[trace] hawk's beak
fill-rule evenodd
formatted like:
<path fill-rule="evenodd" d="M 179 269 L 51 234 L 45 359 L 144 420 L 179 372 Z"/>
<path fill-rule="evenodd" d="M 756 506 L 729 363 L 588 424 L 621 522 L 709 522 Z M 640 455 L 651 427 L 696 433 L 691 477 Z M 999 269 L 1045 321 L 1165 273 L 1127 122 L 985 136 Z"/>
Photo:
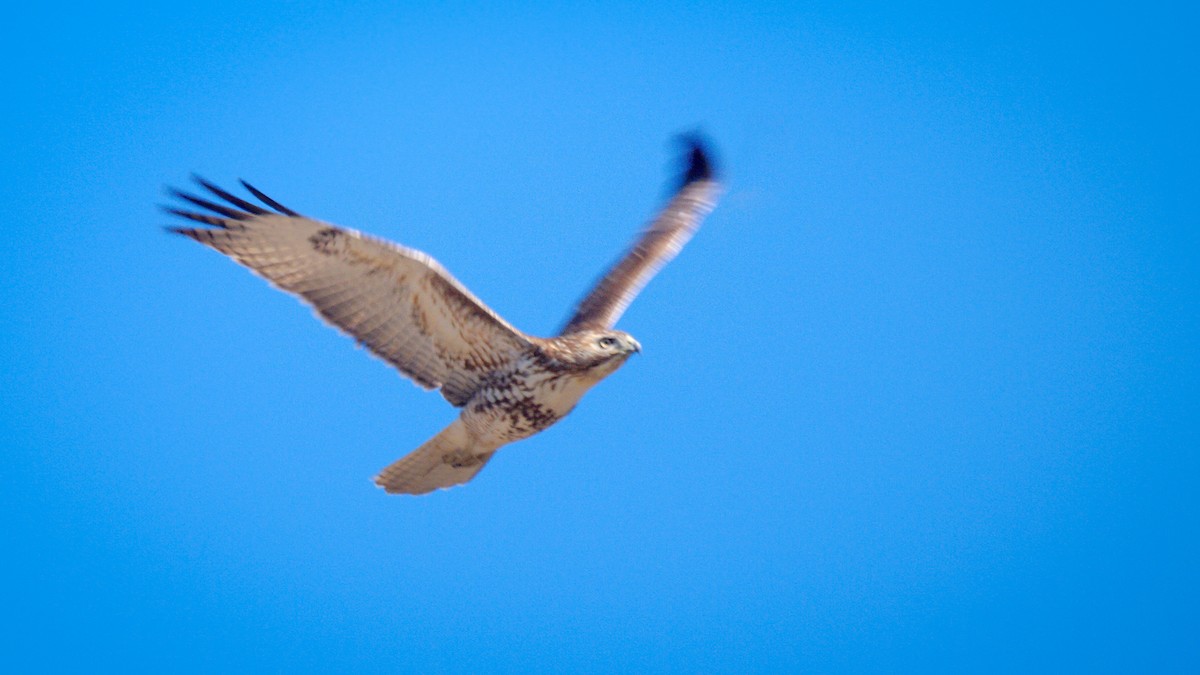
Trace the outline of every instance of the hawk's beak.
<path fill-rule="evenodd" d="M 639 342 L 632 338 L 629 338 L 629 350 L 634 353 L 641 353 L 641 346 Z"/>

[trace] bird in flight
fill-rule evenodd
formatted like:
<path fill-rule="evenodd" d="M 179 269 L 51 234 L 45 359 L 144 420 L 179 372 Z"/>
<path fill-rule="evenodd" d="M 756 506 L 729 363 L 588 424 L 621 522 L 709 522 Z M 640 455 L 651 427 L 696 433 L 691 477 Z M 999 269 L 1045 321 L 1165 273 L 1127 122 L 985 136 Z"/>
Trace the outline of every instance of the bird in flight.
<path fill-rule="evenodd" d="M 171 194 L 183 203 L 162 208 L 173 215 L 205 226 L 167 228 L 227 255 L 281 289 L 302 299 L 320 316 L 426 389 L 436 389 L 462 413 L 454 422 L 418 448 L 382 470 L 373 480 L 388 493 L 420 494 L 469 482 L 502 446 L 543 431 L 570 412 L 587 390 L 622 366 L 641 346 L 629 333 L 614 329 L 615 323 L 648 280 L 682 248 L 714 206 L 720 191 L 706 146 L 699 137 L 684 137 L 686 166 L 677 191 L 626 252 L 585 295 L 557 337 L 541 338 L 523 333 L 492 311 L 428 254 L 300 215 L 242 180 L 242 184 L 261 204 L 238 197 L 197 176 L 194 181 L 209 194 L 203 197 L 172 189 Z"/>

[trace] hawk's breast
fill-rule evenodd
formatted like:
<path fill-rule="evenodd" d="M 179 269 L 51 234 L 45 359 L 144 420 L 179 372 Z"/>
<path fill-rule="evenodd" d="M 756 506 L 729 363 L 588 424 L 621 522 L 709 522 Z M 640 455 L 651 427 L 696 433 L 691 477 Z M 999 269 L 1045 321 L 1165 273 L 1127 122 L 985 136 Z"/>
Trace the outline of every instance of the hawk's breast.
<path fill-rule="evenodd" d="M 488 374 L 483 380 L 480 387 L 465 406 L 462 418 L 474 436 L 483 443 L 500 445 L 528 437 L 549 427 L 570 412 L 594 382 L 575 372 L 542 368 L 533 359 L 520 359 L 513 368 Z"/>

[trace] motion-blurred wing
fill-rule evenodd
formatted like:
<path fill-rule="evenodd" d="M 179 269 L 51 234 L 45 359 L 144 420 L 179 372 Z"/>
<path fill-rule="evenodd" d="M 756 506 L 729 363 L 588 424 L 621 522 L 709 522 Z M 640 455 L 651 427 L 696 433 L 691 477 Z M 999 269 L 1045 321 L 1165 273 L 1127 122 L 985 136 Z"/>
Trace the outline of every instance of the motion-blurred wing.
<path fill-rule="evenodd" d="M 698 228 L 703 219 L 714 207 L 720 192 L 720 185 L 715 179 L 708 153 L 699 137 L 685 138 L 688 145 L 688 165 L 679 190 L 656 219 L 644 230 L 631 248 L 601 279 L 577 307 L 574 315 L 563 328 L 562 335 L 587 328 L 611 328 L 643 287 L 661 267 L 674 258 Z"/>
<path fill-rule="evenodd" d="M 456 406 L 464 405 L 478 386 L 479 377 L 513 358 L 530 343 L 527 337 L 490 310 L 432 258 L 423 253 L 302 216 L 271 199 L 247 183 L 242 184 L 269 209 L 233 195 L 197 177 L 196 181 L 221 202 L 216 202 L 174 190 L 173 194 L 201 211 L 197 212 L 167 207 L 167 212 L 211 227 L 169 229 L 222 252 L 284 290 L 305 300 L 318 314 L 425 388 L 441 388 L 444 397 Z"/>

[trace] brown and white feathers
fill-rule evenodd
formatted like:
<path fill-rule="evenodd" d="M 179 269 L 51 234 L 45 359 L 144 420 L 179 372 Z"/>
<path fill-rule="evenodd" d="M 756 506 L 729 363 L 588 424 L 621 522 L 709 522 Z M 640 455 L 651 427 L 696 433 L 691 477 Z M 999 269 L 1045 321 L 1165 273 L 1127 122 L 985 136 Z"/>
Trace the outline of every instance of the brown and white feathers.
<path fill-rule="evenodd" d="M 435 260 L 424 253 L 300 215 L 243 181 L 243 185 L 262 205 L 238 197 L 197 176 L 196 181 L 209 194 L 203 197 L 171 190 L 189 208 L 163 207 L 171 214 L 207 226 L 168 228 L 231 257 L 281 289 L 300 297 L 322 317 L 423 387 L 440 389 L 447 401 L 463 409 L 460 419 L 420 448 L 383 471 L 375 480 L 388 491 L 416 494 L 468 481 L 502 444 L 537 433 L 569 412 L 586 390 L 618 367 L 641 346 L 624 332 L 609 330 L 648 280 L 681 249 L 713 207 L 719 192 L 706 149 L 698 138 L 688 138 L 687 168 L 680 188 L 662 212 L 584 298 L 558 337 L 543 339 L 524 334 L 487 307 Z"/>

